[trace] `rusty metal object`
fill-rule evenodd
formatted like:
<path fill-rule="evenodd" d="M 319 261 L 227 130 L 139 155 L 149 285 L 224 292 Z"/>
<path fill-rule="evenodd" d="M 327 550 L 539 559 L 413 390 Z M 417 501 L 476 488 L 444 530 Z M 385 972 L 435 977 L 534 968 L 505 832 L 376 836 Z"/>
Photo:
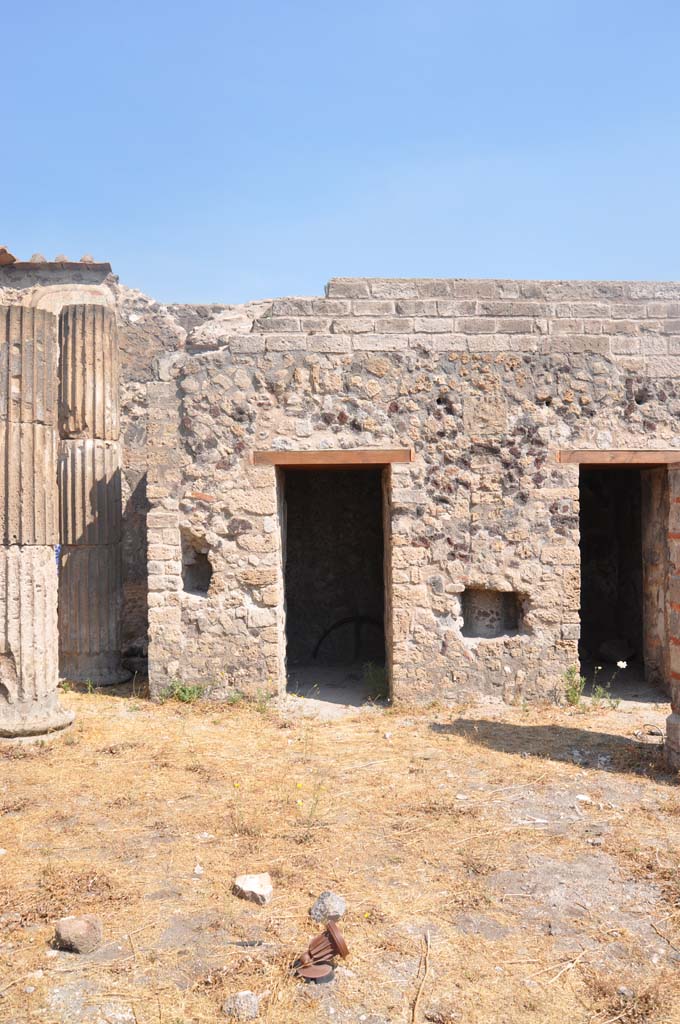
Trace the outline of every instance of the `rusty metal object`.
<path fill-rule="evenodd" d="M 327 928 L 310 942 L 307 951 L 300 956 L 293 964 L 293 969 L 296 975 L 306 980 L 322 983 L 331 980 L 334 972 L 331 961 L 336 957 L 346 958 L 349 954 L 348 947 L 337 925 L 333 922 L 329 922 Z"/>

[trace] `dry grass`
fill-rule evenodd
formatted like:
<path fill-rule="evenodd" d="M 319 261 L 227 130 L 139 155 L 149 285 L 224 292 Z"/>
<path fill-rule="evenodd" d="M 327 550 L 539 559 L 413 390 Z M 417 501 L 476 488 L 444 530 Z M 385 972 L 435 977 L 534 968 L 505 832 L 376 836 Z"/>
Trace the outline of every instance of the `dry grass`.
<path fill-rule="evenodd" d="M 184 1024 L 215 1021 L 226 995 L 247 987 L 264 994 L 261 1017 L 267 1022 L 367 1021 L 409 1022 L 422 975 L 423 935 L 430 933 L 429 969 L 418 1004 L 418 1021 L 494 1024 L 659 1024 L 680 1021 L 680 977 L 670 957 L 679 944 L 680 800 L 655 748 L 631 745 L 630 738 L 652 712 L 505 709 L 501 718 L 481 711 L 404 713 L 374 710 L 332 723 L 286 718 L 273 707 L 151 704 L 135 698 L 70 692 L 62 699 L 79 715 L 73 731 L 47 747 L 0 747 L 0 890 L 0 1021 L 59 1023 L 64 1019 L 49 1001 L 50 990 L 84 980 L 91 1005 L 127 1007 L 136 1024 Z M 572 899 L 588 908 L 565 936 L 544 925 L 553 911 L 543 898 L 496 883 L 498 878 L 551 857 L 568 865 L 605 854 L 615 860 L 623 878 L 648 885 L 654 902 L 638 910 L 664 954 L 656 963 L 646 937 L 593 909 L 597 894 L 579 890 Z M 306 914 L 313 899 L 327 887 L 345 895 L 349 909 L 342 926 L 352 955 L 332 988 L 311 991 L 292 979 L 287 966 L 317 930 Z M 109 960 L 47 955 L 56 916 L 92 912 L 103 919 L 106 938 L 120 944 Z M 573 826 L 558 831 L 532 820 L 525 799 L 551 809 L 562 793 L 591 795 Z M 263 909 L 239 901 L 229 892 L 235 874 L 269 870 L 276 898 Z M 610 771 L 582 768 L 567 756 L 572 745 L 611 757 Z M 603 850 L 591 845 L 582 826 L 594 819 L 608 826 Z"/>

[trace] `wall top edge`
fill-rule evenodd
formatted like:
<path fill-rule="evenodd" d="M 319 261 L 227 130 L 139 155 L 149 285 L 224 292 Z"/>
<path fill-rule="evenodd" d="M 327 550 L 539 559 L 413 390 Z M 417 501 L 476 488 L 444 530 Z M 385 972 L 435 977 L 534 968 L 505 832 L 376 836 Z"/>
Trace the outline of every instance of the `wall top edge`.
<path fill-rule="evenodd" d="M 75 270 L 110 273 L 112 269 L 110 262 L 82 262 L 78 261 L 52 262 L 45 262 L 17 261 L 13 263 L 4 265 L 0 269 L 3 272 L 21 271 L 23 272 L 32 270 L 41 272 L 53 270 Z"/>

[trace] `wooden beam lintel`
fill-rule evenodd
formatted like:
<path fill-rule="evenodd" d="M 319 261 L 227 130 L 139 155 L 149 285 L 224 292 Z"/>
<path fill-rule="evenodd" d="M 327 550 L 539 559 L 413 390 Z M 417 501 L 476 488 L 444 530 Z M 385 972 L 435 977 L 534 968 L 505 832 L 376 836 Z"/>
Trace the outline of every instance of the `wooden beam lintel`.
<path fill-rule="evenodd" d="M 252 452 L 251 460 L 254 465 L 281 466 L 339 466 L 384 465 L 392 463 L 409 463 L 414 460 L 413 448 L 398 448 L 396 449 L 366 449 L 295 451 L 262 450 Z"/>
<path fill-rule="evenodd" d="M 558 450 L 556 454 L 557 462 L 564 464 L 619 465 L 663 465 L 680 463 L 680 450 L 635 450 L 631 449 L 619 450 L 601 450 L 589 449 L 587 450 Z"/>

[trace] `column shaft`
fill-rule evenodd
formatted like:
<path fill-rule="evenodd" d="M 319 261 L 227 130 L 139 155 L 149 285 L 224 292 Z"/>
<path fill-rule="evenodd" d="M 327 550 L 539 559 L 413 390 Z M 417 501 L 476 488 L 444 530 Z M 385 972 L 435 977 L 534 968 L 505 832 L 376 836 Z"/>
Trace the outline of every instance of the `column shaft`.
<path fill-rule="evenodd" d="M 54 546 L 57 540 L 56 450 L 57 442 L 56 408 L 57 378 L 56 370 L 57 322 L 53 315 L 41 310 L 12 306 L 0 308 L 0 545 L 0 736 L 14 738 L 44 734 L 63 728 L 73 720 L 73 714 L 60 709 L 57 696 L 58 677 L 57 576 Z"/>
<path fill-rule="evenodd" d="M 117 331 L 113 313 L 100 305 L 65 306 L 60 316 L 60 369 L 59 424 L 60 428 L 59 473 L 60 536 L 62 545 L 59 587 L 60 672 L 66 678 L 106 685 L 130 678 L 120 663 L 120 627 L 122 596 L 121 545 L 121 452 L 119 438 L 119 364 Z"/>

